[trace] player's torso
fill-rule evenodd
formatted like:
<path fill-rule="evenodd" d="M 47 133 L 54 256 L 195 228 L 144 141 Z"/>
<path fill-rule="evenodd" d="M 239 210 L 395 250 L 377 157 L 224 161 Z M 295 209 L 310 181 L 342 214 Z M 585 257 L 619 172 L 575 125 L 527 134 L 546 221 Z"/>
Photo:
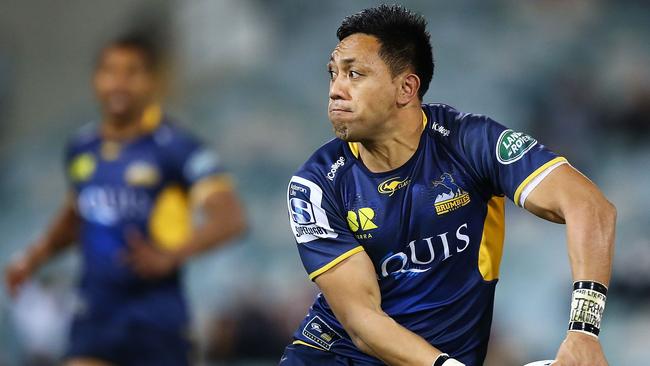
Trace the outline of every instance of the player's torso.
<path fill-rule="evenodd" d="M 144 228 L 149 218 L 158 195 L 169 179 L 162 163 L 163 155 L 160 150 L 153 142 L 150 136 L 144 136 L 134 141 L 122 144 L 98 140 L 75 155 L 69 167 L 76 193 L 78 210 L 86 229 L 113 231 L 118 235 L 130 226 L 140 229 Z"/>
<path fill-rule="evenodd" d="M 346 218 L 349 229 L 373 262 L 381 293 L 383 310 L 398 322 L 435 345 L 470 359 L 482 359 L 489 332 L 494 292 L 503 241 L 504 198 L 492 195 L 489 186 L 479 180 L 469 166 L 450 144 L 445 142 L 443 131 L 424 131 L 415 155 L 400 168 L 384 173 L 371 173 L 360 161 L 349 146 L 345 145 L 338 158 L 331 157 L 332 162 L 326 179 L 332 181 L 340 215 Z M 352 357 L 366 358 L 343 336 L 345 332 L 333 315 L 324 297 L 320 296 L 296 334 L 298 339 Z M 323 340 L 322 333 L 331 341 Z"/>
<path fill-rule="evenodd" d="M 388 312 L 398 314 L 428 308 L 438 303 L 451 301 L 471 284 L 481 280 L 478 265 L 478 254 L 482 238 L 488 201 L 490 197 L 467 169 L 463 161 L 446 146 L 427 135 L 423 135 L 416 153 L 405 165 L 391 172 L 375 174 L 370 172 L 357 160 L 352 160 L 353 166 L 346 170 L 337 185 L 349 227 L 374 264 L 382 293 L 383 309 Z"/>
<path fill-rule="evenodd" d="M 188 234 L 190 218 L 185 190 L 177 183 L 177 172 L 169 168 L 170 155 L 156 139 L 161 137 L 153 134 L 147 134 L 130 141 L 122 142 L 104 141 L 97 137 L 77 147 L 71 157 L 67 168 L 76 200 L 77 209 L 81 220 L 80 240 L 84 262 L 84 280 L 121 286 L 141 283 L 124 263 L 123 257 L 127 248 L 127 239 L 130 231 L 136 230 L 156 244 L 166 248 L 172 247 Z"/>

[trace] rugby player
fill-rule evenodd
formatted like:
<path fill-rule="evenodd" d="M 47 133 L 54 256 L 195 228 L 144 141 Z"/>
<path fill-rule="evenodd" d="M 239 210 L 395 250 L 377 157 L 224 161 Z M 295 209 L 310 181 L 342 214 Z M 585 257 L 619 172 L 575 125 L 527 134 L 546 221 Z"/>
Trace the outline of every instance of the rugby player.
<path fill-rule="evenodd" d="M 561 158 L 529 135 L 506 128 L 486 116 L 463 113 L 445 104 L 421 104 L 433 74 L 433 56 L 424 18 L 401 7 L 383 5 L 346 17 L 337 31 L 339 41 L 326 67 L 330 76 L 328 114 L 337 137 L 318 149 L 291 179 L 287 190 L 290 222 L 304 267 L 321 291 L 282 357 L 280 365 L 398 365 L 421 366 L 482 365 L 486 354 L 504 237 L 504 197 L 546 220 L 566 224 L 568 251 L 574 282 L 569 330 L 557 353 L 555 365 L 606 365 L 606 360 L 597 337 L 611 268 L 616 211 L 594 184 Z"/>
<path fill-rule="evenodd" d="M 83 267 L 79 289 L 82 305 L 73 322 L 66 360 L 67 366 L 110 365 L 186 365 L 190 363 L 189 324 L 187 306 L 181 289 L 180 268 L 192 257 L 219 246 L 240 234 L 246 228 L 243 210 L 232 182 L 215 152 L 163 114 L 158 106 L 160 57 L 155 47 L 145 38 L 132 35 L 115 40 L 102 49 L 97 61 L 93 81 L 94 89 L 101 108 L 102 118 L 100 123 L 86 126 L 71 138 L 65 153 L 65 169 L 71 191 L 45 234 L 6 269 L 6 283 L 11 294 L 16 294 L 20 286 L 40 267 L 64 249 L 78 242 L 81 250 Z M 194 226 L 191 219 L 192 207 L 200 212 L 202 221 Z"/>

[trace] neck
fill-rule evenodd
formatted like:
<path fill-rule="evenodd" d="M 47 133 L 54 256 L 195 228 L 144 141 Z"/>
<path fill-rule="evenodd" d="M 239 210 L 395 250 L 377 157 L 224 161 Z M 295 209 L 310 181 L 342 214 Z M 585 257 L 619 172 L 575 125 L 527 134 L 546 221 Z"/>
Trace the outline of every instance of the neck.
<path fill-rule="evenodd" d="M 399 110 L 396 116 L 385 123 L 383 127 L 384 133 L 370 140 L 361 141 L 359 145 L 359 157 L 370 171 L 377 173 L 389 171 L 400 167 L 406 163 L 414 154 L 418 147 L 423 128 L 423 116 L 421 108 L 419 104 L 415 105 L 410 105 Z"/>
<path fill-rule="evenodd" d="M 111 140 L 127 140 L 138 136 L 141 131 L 141 116 L 134 117 L 132 116 L 125 118 L 117 118 L 110 116 L 105 116 L 101 125 L 101 133 L 103 138 Z"/>

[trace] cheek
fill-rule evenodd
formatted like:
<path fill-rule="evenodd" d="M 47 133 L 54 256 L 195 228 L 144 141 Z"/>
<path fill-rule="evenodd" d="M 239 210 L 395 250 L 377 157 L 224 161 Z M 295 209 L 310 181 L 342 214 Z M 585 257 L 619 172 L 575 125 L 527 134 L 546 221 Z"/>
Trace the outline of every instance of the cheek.
<path fill-rule="evenodd" d="M 360 111 L 368 116 L 378 117 L 385 114 L 395 103 L 395 95 L 390 87 L 378 88 L 366 91 L 359 99 Z"/>

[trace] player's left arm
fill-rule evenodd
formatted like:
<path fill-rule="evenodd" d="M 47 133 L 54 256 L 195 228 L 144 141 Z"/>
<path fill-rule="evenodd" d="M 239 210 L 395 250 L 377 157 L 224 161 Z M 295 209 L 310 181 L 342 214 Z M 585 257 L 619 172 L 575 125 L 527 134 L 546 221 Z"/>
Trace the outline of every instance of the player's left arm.
<path fill-rule="evenodd" d="M 538 216 L 554 222 L 566 224 L 568 252 L 574 281 L 586 281 L 599 283 L 607 287 L 610 279 L 614 246 L 616 208 L 605 197 L 596 185 L 568 164 L 564 164 L 555 169 L 535 187 L 523 204 L 526 209 Z M 554 365 L 607 365 L 606 360 L 597 337 L 589 332 L 581 331 L 569 331 L 566 338 L 560 347 Z M 575 292 L 572 307 L 581 307 L 589 301 L 582 300 L 576 301 Z M 572 309 L 572 313 L 581 312 L 579 308 Z M 598 300 L 594 303 L 598 308 Z M 604 310 L 604 299 L 602 303 Z"/>
<path fill-rule="evenodd" d="M 193 209 L 199 211 L 201 215 L 201 222 L 194 226 L 188 240 L 177 249 L 172 251 L 163 251 L 148 243 L 146 238 L 136 232 L 129 233 L 129 243 L 130 249 L 127 259 L 136 273 L 145 278 L 155 278 L 163 276 L 180 267 L 191 258 L 207 251 L 221 246 L 244 232 L 247 225 L 243 207 L 229 176 L 225 173 L 200 180 L 190 188 L 190 195 Z"/>
<path fill-rule="evenodd" d="M 226 173 L 218 176 L 209 177 L 194 184 L 189 191 L 193 208 L 200 211 L 202 218 L 202 222 L 194 228 L 190 238 L 177 252 L 178 260 L 182 263 L 194 256 L 223 245 L 228 241 L 242 234 L 246 229 L 247 224 L 243 207 L 230 177 Z"/>

